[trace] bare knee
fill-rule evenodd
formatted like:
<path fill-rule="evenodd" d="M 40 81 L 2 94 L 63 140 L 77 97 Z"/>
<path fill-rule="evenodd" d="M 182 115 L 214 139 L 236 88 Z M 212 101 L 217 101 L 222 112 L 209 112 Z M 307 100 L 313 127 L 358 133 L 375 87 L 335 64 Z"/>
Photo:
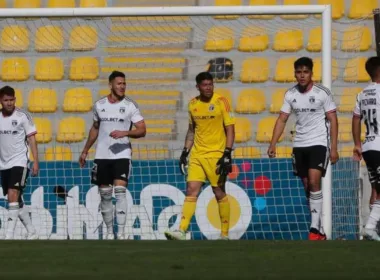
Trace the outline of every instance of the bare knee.
<path fill-rule="evenodd" d="M 197 197 L 203 184 L 203 182 L 188 182 L 187 185 L 186 192 L 186 196 L 193 197 Z"/>
<path fill-rule="evenodd" d="M 218 201 L 224 198 L 226 195 L 225 191 L 220 187 L 213 187 L 212 189 L 215 196 L 216 200 L 218 200 Z"/>
<path fill-rule="evenodd" d="M 321 190 L 320 181 L 321 180 L 309 179 L 308 181 L 308 185 L 309 191 L 314 192 L 320 191 Z"/>
<path fill-rule="evenodd" d="M 18 202 L 19 200 L 19 190 L 11 188 L 12 189 L 8 189 L 8 202 Z"/>

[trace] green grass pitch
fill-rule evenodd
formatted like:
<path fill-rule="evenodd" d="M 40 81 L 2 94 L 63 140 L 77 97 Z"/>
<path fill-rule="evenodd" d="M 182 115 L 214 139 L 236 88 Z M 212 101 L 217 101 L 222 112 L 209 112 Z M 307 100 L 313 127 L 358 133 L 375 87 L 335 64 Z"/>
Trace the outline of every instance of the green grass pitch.
<path fill-rule="evenodd" d="M 226 280 L 245 279 L 253 280 L 264 279 L 319 279 L 378 279 L 380 270 L 380 243 L 365 241 L 198 241 L 44 241 L 1 241 L 0 246 L 1 256 L 0 279 L 55 279 L 75 280 L 94 279 L 110 280 L 115 279 L 147 279 L 151 280 L 168 279 L 182 280 L 187 279 L 199 280 L 204 279 Z"/>

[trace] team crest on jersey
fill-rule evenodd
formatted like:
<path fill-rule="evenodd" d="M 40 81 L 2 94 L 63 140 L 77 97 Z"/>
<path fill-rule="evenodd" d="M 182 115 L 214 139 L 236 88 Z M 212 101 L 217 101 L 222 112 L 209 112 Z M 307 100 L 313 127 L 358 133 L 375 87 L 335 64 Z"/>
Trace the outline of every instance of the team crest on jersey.
<path fill-rule="evenodd" d="M 215 109 L 214 104 L 212 104 L 209 106 L 209 110 L 210 112 L 214 111 L 214 107 Z"/>
<path fill-rule="evenodd" d="M 314 96 L 310 96 L 309 101 L 311 103 L 315 103 L 315 97 Z"/>
<path fill-rule="evenodd" d="M 119 110 L 120 113 L 125 113 L 125 107 L 121 107 Z"/>
<path fill-rule="evenodd" d="M 12 126 L 17 126 L 18 123 L 17 120 L 12 120 Z"/>

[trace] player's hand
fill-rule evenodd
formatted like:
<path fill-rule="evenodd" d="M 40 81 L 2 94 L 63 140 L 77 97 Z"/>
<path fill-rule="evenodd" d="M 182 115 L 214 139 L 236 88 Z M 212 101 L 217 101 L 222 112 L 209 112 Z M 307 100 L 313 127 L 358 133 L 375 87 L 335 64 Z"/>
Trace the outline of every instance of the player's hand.
<path fill-rule="evenodd" d="M 180 170 L 183 175 L 187 174 L 186 173 L 187 162 L 187 158 L 189 154 L 189 150 L 186 148 L 184 148 L 180 157 L 179 164 Z"/>
<path fill-rule="evenodd" d="M 339 155 L 336 149 L 332 149 L 330 153 L 330 160 L 331 164 L 336 164 L 334 163 L 338 162 L 339 158 Z"/>
<path fill-rule="evenodd" d="M 85 166 L 86 162 L 87 153 L 83 152 L 82 152 L 79 158 L 79 163 L 81 168 L 83 168 Z"/>
<path fill-rule="evenodd" d="M 230 173 L 232 172 L 232 156 L 231 158 L 232 149 L 228 148 L 226 148 L 222 156 L 217 163 L 217 168 L 216 173 L 220 175 L 221 176 L 226 176 Z"/>
<path fill-rule="evenodd" d="M 116 131 L 112 131 L 110 134 L 110 135 L 112 138 L 117 139 L 122 138 L 127 136 L 125 131 L 124 131 L 114 130 Z"/>
<path fill-rule="evenodd" d="M 33 176 L 37 176 L 39 171 L 39 165 L 37 161 L 34 161 L 32 166 L 31 175 Z"/>
<path fill-rule="evenodd" d="M 267 151 L 267 156 L 268 154 L 269 158 L 275 158 L 276 156 L 276 147 L 271 145 L 270 145 Z"/>
<path fill-rule="evenodd" d="M 355 146 L 353 150 L 353 159 L 356 161 L 360 161 L 362 158 L 362 150 L 361 146 Z"/>

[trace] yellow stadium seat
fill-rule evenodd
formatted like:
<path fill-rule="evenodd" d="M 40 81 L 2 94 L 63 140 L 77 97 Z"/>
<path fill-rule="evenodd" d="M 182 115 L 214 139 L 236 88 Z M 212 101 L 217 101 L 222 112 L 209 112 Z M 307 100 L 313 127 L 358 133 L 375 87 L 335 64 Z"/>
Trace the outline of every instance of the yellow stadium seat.
<path fill-rule="evenodd" d="M 80 142 L 84 140 L 85 136 L 85 121 L 83 118 L 77 117 L 69 117 L 62 119 L 59 123 L 57 136 L 56 138 L 57 142 L 66 142 L 64 143 Z"/>
<path fill-rule="evenodd" d="M 7 8 L 7 0 L 0 0 L 0 8 Z"/>
<path fill-rule="evenodd" d="M 254 52 L 263 51 L 267 49 L 269 45 L 269 38 L 268 34 L 266 34 L 264 29 L 259 27 L 253 26 L 248 26 L 243 30 L 242 35 L 240 38 L 238 50 L 244 52 Z"/>
<path fill-rule="evenodd" d="M 1 33 L 0 46 L 1 51 L 6 52 L 23 52 L 27 50 L 29 46 L 29 34 L 27 28 L 23 26 L 17 25 L 10 25 L 12 26 L 8 26 L 4 27 Z"/>
<path fill-rule="evenodd" d="M 335 19 L 340 19 L 343 15 L 344 17 L 345 9 L 344 0 L 318 0 L 317 3 L 319 5 L 331 5 L 332 7 L 332 19 L 337 20 Z M 317 16 L 318 18 L 321 16 Z"/>
<path fill-rule="evenodd" d="M 50 147 L 46 148 L 45 153 L 45 161 L 72 161 L 73 158 L 72 155 L 71 149 L 68 147 L 58 146 L 54 146 L 56 147 Z"/>
<path fill-rule="evenodd" d="M 16 8 L 40 8 L 41 6 L 41 0 L 14 0 L 13 3 L 13 7 Z"/>
<path fill-rule="evenodd" d="M 150 148 L 142 147 L 144 148 L 139 147 L 139 148 L 134 150 L 133 155 L 133 159 L 144 160 L 159 160 L 166 159 L 170 158 L 168 149 Z"/>
<path fill-rule="evenodd" d="M 271 5 L 277 5 L 277 0 L 250 0 L 249 5 L 254 6 Z M 274 15 L 251 15 L 247 17 L 250 19 L 270 19 L 274 18 Z"/>
<path fill-rule="evenodd" d="M 29 79 L 29 77 L 30 73 L 28 60 L 25 58 L 17 57 L 13 57 L 15 58 L 5 58 L 2 62 L 2 72 L 1 77 L 3 81 L 24 81 Z"/>
<path fill-rule="evenodd" d="M 353 148 L 355 147 L 351 146 L 343 146 L 338 149 L 339 155 L 342 158 L 352 158 L 353 156 Z"/>
<path fill-rule="evenodd" d="M 322 65 L 321 58 L 319 57 L 315 59 L 313 59 L 314 68 L 313 69 L 313 80 L 317 82 L 320 82 L 322 79 Z M 338 63 L 336 59 L 332 59 L 332 66 L 331 64 L 332 72 L 332 80 L 336 80 L 339 74 L 339 68 Z"/>
<path fill-rule="evenodd" d="M 241 6 L 242 4 L 242 0 L 215 0 L 215 5 L 218 6 Z M 231 20 L 236 19 L 240 16 L 232 15 L 228 15 L 224 16 L 214 16 L 215 19 L 222 19 Z"/>
<path fill-rule="evenodd" d="M 203 48 L 207 51 L 215 52 L 218 51 L 229 51 L 233 48 L 234 44 L 234 37 L 233 30 L 230 28 L 223 26 L 215 26 L 210 28 L 207 35 L 207 39 Z"/>
<path fill-rule="evenodd" d="M 272 93 L 272 97 L 270 107 L 270 113 L 279 113 L 283 104 L 285 94 L 287 90 L 286 88 L 278 88 Z"/>
<path fill-rule="evenodd" d="M 107 7 L 107 0 L 80 0 L 80 7 L 83 8 L 103 7 Z"/>
<path fill-rule="evenodd" d="M 352 123 L 352 119 L 348 117 L 338 117 L 339 132 L 338 133 L 338 141 L 341 142 L 348 142 L 352 141 L 352 127 L 351 129 Z"/>
<path fill-rule="evenodd" d="M 73 88 L 66 91 L 64 98 L 63 107 L 63 111 L 66 112 L 86 112 L 91 111 L 92 107 L 92 94 L 90 89 L 83 87 L 79 87 L 77 88 Z"/>
<path fill-rule="evenodd" d="M 99 64 L 96 58 L 92 57 L 77 57 L 79 58 L 74 58 L 71 62 L 70 67 L 70 71 L 69 76 L 70 80 L 78 80 L 82 81 L 89 80 L 94 80 L 98 78 L 99 74 Z"/>
<path fill-rule="evenodd" d="M 292 156 L 292 147 L 286 146 L 276 146 L 276 158 L 291 158 Z"/>
<path fill-rule="evenodd" d="M 371 31 L 368 26 L 349 26 L 344 32 L 343 38 L 343 42 L 341 48 L 341 50 L 346 51 L 355 51 L 353 52 L 362 51 L 366 51 L 370 48 L 372 44 Z"/>
<path fill-rule="evenodd" d="M 256 141 L 259 142 L 270 142 L 273 134 L 273 131 L 277 118 L 278 117 L 270 116 L 261 119 L 258 124 L 257 130 Z M 285 134 L 282 134 L 279 140 L 280 143 L 283 139 Z"/>
<path fill-rule="evenodd" d="M 377 8 L 378 8 L 378 1 L 376 0 L 351 0 L 351 5 L 349 9 L 348 17 L 352 19 L 356 19 L 371 18 L 373 17 L 373 10 Z"/>
<path fill-rule="evenodd" d="M 273 50 L 281 52 L 294 52 L 299 50 L 303 48 L 303 35 L 302 30 L 298 29 L 293 30 L 289 30 L 283 29 L 285 30 L 280 30 L 275 34 L 273 46 L 272 45 Z"/>
<path fill-rule="evenodd" d="M 35 66 L 35 79 L 39 81 L 59 81 L 63 79 L 64 75 L 64 65 L 63 60 L 57 57 L 44 57 L 38 59 Z"/>
<path fill-rule="evenodd" d="M 266 108 L 266 106 L 265 95 L 263 91 L 259 89 L 243 89 L 240 93 L 238 98 L 237 103 L 235 110 L 238 113 L 259 113 L 263 112 Z"/>
<path fill-rule="evenodd" d="M 75 0 L 63 0 L 65 1 L 59 0 L 48 0 L 47 5 L 48 8 L 75 8 Z"/>
<path fill-rule="evenodd" d="M 30 92 L 28 102 L 28 110 L 31 112 L 36 113 L 40 112 L 49 113 L 55 112 L 57 109 L 57 95 L 55 91 L 55 90 L 47 88 L 35 88 Z"/>
<path fill-rule="evenodd" d="M 36 139 L 37 143 L 47 143 L 51 142 L 52 138 L 52 128 L 51 121 L 47 118 L 42 118 L 36 117 L 38 118 L 34 118 L 34 122 L 38 133 L 36 135 Z"/>
<path fill-rule="evenodd" d="M 340 102 L 338 106 L 338 111 L 344 113 L 352 113 L 356 103 L 356 98 L 359 92 L 360 93 L 362 90 L 362 88 L 358 88 L 356 87 L 354 88 L 344 88 L 341 95 Z"/>
<path fill-rule="evenodd" d="M 47 26 L 39 27 L 37 30 L 35 38 L 35 50 L 39 52 L 58 52 L 62 50 L 64 43 L 63 32 L 61 27 L 59 26 L 54 26 L 51 25 Z"/>
<path fill-rule="evenodd" d="M 247 118 L 242 118 L 238 117 L 237 119 L 236 117 L 235 130 L 235 142 L 237 143 L 241 143 L 246 142 L 250 140 L 252 136 L 251 131 L 252 131 L 251 124 L 250 120 Z"/>
<path fill-rule="evenodd" d="M 233 102 L 232 104 L 232 94 L 230 89 L 226 88 L 216 88 L 215 90 L 214 88 L 214 93 L 222 96 L 226 98 L 231 106 L 232 106 Z"/>
<path fill-rule="evenodd" d="M 363 57 L 355 57 L 357 58 L 350 59 L 347 63 L 344 72 L 344 81 L 349 82 L 366 82 L 370 80 L 370 78 L 368 74 L 365 69 L 365 65 L 367 58 Z"/>
<path fill-rule="evenodd" d="M 81 26 L 74 27 L 71 32 L 70 35 L 69 45 L 69 49 L 75 51 L 88 51 L 93 50 L 96 48 L 98 41 L 98 36 L 96 28 L 91 26 L 87 26 L 79 25 Z"/>
<path fill-rule="evenodd" d="M 236 147 L 233 152 L 233 158 L 237 159 L 248 158 L 261 158 L 261 152 L 258 148 L 250 146 L 247 147 L 245 146 L 241 147 Z"/>
<path fill-rule="evenodd" d="M 277 82 L 295 82 L 296 80 L 294 74 L 294 63 L 296 59 L 295 57 L 286 57 L 284 58 L 280 58 L 277 62 L 274 79 Z"/>
<path fill-rule="evenodd" d="M 284 0 L 283 3 L 283 5 L 308 5 L 310 4 L 310 0 Z M 308 17 L 308 15 L 281 15 L 281 18 L 286 19 L 303 19 Z"/>
<path fill-rule="evenodd" d="M 244 83 L 260 82 L 264 82 L 268 80 L 270 70 L 269 63 L 268 59 L 261 57 L 256 57 L 252 58 L 248 58 L 243 61 L 242 68 L 240 76 L 240 81 Z"/>
<path fill-rule="evenodd" d="M 322 48 L 322 28 L 320 27 L 315 27 L 309 31 L 308 42 L 306 48 L 308 51 L 313 52 L 320 52 Z M 332 48 L 335 49 L 337 48 L 337 42 L 338 44 L 337 37 L 337 33 L 334 29 L 332 32 Z"/>

